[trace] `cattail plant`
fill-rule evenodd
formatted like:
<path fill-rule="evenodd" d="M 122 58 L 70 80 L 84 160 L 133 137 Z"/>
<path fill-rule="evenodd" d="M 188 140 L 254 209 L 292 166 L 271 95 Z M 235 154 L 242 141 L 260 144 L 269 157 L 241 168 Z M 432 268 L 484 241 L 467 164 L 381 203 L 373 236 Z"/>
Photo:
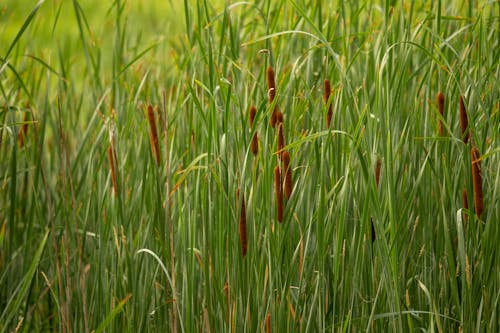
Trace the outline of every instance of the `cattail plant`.
<path fill-rule="evenodd" d="M 271 327 L 270 316 L 269 312 L 266 316 L 266 333 L 271 333 Z"/>
<path fill-rule="evenodd" d="M 284 190 L 285 196 L 287 200 L 291 197 L 293 187 L 292 176 L 292 172 L 290 164 L 290 155 L 288 151 L 284 151 L 282 155 L 283 164 L 284 168 Z"/>
<path fill-rule="evenodd" d="M 267 71 L 267 80 L 268 90 L 269 100 L 269 104 L 272 104 L 275 98 L 276 94 L 275 74 L 273 68 L 268 66 Z M 278 111 L 276 106 L 275 106 L 272 113 L 270 121 L 270 125 L 275 128 L 276 122 L 276 116 Z"/>
<path fill-rule="evenodd" d="M 252 137 L 251 146 L 251 151 L 254 156 L 257 156 L 258 152 L 258 137 L 257 130 Z M 250 128 L 253 128 L 253 126 L 256 114 L 256 110 L 255 106 L 252 105 L 249 111 L 249 120 Z"/>
<path fill-rule="evenodd" d="M 331 88 L 330 81 L 327 79 L 325 79 L 324 82 L 324 93 L 323 98 L 325 105 L 328 105 L 328 110 L 326 118 L 327 126 L 329 128 L 330 128 L 333 111 L 332 112 L 332 107 L 331 102 L 329 106 L 328 103 L 331 93 Z"/>
<path fill-rule="evenodd" d="M 18 143 L 21 148 L 24 146 L 24 141 L 27 134 L 28 128 L 28 113 L 25 113 L 23 123 L 21 127 L 20 131 L 18 135 Z"/>
<path fill-rule="evenodd" d="M 240 217 L 239 227 L 240 245 L 241 243 L 242 256 L 244 257 L 246 256 L 248 243 L 247 236 L 246 210 L 245 203 L 245 198 L 243 193 L 241 200 Z M 237 193 L 237 198 L 239 202 L 239 195 L 240 191 L 238 188 Z"/>
<path fill-rule="evenodd" d="M 277 149 L 278 155 L 279 158 L 282 159 L 284 151 L 285 143 L 284 131 L 284 127 L 283 123 L 279 123 L 277 126 L 278 126 L 278 130 L 277 134 L 278 138 L 278 145 Z"/>
<path fill-rule="evenodd" d="M 470 134 L 468 130 L 468 118 L 466 110 L 462 96 L 460 96 L 459 99 L 460 122 L 462 137 L 463 141 L 467 144 L 470 136 Z"/>
<path fill-rule="evenodd" d="M 151 105 L 148 105 L 147 110 L 147 115 L 150 127 L 150 137 L 152 149 L 158 166 L 161 164 L 161 158 L 157 130 L 155 116 L 153 108 Z"/>
<path fill-rule="evenodd" d="M 280 222 L 284 221 L 283 220 L 283 195 L 282 184 L 281 171 L 279 165 L 277 165 L 274 170 L 274 180 L 275 190 L 276 202 L 277 220 Z"/>
<path fill-rule="evenodd" d="M 439 135 L 442 136 L 444 135 L 444 125 L 442 121 L 442 120 L 444 117 L 444 108 L 445 98 L 443 93 L 441 92 L 439 92 L 437 96 L 438 107 L 438 111 L 441 116 L 441 119 L 439 119 L 439 123 L 438 130 Z"/>
<path fill-rule="evenodd" d="M 481 168 L 481 164 L 480 159 L 481 159 L 479 150 L 475 146 L 471 150 L 472 174 L 473 182 L 474 200 L 475 212 L 480 219 L 483 212 L 484 205 L 483 207 L 483 194 L 482 183 Z"/>

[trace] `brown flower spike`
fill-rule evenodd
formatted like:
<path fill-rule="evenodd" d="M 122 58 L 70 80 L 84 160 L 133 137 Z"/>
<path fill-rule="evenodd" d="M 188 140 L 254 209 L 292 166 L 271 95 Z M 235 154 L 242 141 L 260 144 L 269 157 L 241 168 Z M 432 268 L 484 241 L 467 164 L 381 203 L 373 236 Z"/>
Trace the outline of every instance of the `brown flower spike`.
<path fill-rule="evenodd" d="M 281 171 L 279 166 L 276 166 L 274 170 L 274 180 L 275 190 L 276 200 L 277 220 L 280 222 L 284 221 L 283 220 L 283 197 L 282 184 Z"/>
<path fill-rule="evenodd" d="M 239 231 L 240 237 L 240 241 L 242 253 L 243 258 L 244 257 L 246 256 L 248 244 L 247 233 L 246 213 L 245 200 L 244 194 L 243 193 L 242 197 L 240 213 Z"/>
<path fill-rule="evenodd" d="M 460 120 L 461 131 L 463 140 L 467 145 L 470 135 L 468 131 L 468 118 L 466 110 L 462 96 L 460 96 L 459 99 Z"/>
<path fill-rule="evenodd" d="M 279 123 L 278 126 L 278 145 L 277 149 L 278 155 L 282 160 L 283 156 L 284 150 L 283 150 L 285 146 L 284 127 L 283 123 Z"/>
<path fill-rule="evenodd" d="M 331 92 L 331 88 L 330 81 L 327 79 L 325 79 L 324 82 L 324 93 L 323 98 L 325 105 L 327 105 L 330 98 Z M 330 128 L 333 111 L 332 113 L 332 107 L 331 103 L 328 107 L 328 110 L 326 118 L 327 126 L 329 128 Z"/>
<path fill-rule="evenodd" d="M 272 104 L 275 98 L 276 94 L 275 74 L 273 69 L 272 67 L 268 67 L 266 72 L 268 89 L 269 100 L 269 104 Z M 275 127 L 276 121 L 276 116 L 277 112 L 279 112 L 275 106 L 274 108 L 271 116 L 270 123 L 271 127 Z"/>
<path fill-rule="evenodd" d="M 152 148 L 158 167 L 161 163 L 161 158 L 157 130 L 155 116 L 153 108 L 151 105 L 148 105 L 147 110 L 147 115 L 150 127 L 150 136 Z"/>
<path fill-rule="evenodd" d="M 481 164 L 480 159 L 481 159 L 479 150 L 475 146 L 471 150 L 472 171 L 473 183 L 474 196 L 474 200 L 475 212 L 480 219 L 484 209 L 483 202 L 483 192 L 482 183 L 481 168 Z"/>
<path fill-rule="evenodd" d="M 444 116 L 444 107 L 445 99 L 444 94 L 440 92 L 437 96 L 438 107 L 438 111 L 440 114 L 442 119 Z M 444 126 L 442 121 L 440 118 L 439 123 L 438 131 L 440 136 L 443 136 L 444 134 Z"/>
<path fill-rule="evenodd" d="M 258 152 L 258 136 L 257 132 L 255 132 L 252 138 L 251 145 L 251 151 L 254 156 L 257 156 Z M 255 106 L 251 106 L 250 110 L 249 111 L 249 118 L 250 128 L 252 128 L 256 114 L 256 110 Z"/>

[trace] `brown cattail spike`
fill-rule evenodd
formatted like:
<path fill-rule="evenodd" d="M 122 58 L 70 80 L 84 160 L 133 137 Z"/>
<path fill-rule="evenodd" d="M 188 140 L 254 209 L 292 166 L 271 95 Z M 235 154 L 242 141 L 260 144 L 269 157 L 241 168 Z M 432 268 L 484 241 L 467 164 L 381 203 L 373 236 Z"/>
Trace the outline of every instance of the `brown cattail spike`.
<path fill-rule="evenodd" d="M 325 79 L 324 82 L 324 93 L 323 97 L 325 105 L 328 105 L 331 93 L 331 88 L 330 81 L 327 79 Z M 330 128 L 332 116 L 332 107 L 331 102 L 330 105 L 328 107 L 327 118 L 326 116 L 327 127 Z"/>
<path fill-rule="evenodd" d="M 24 140 L 27 134 L 28 128 L 28 113 L 25 113 L 23 123 L 21 127 L 20 131 L 18 135 L 18 142 L 20 147 L 22 148 L 24 145 Z"/>
<path fill-rule="evenodd" d="M 468 210 L 468 201 L 467 192 L 465 188 L 464 188 L 462 192 L 463 209 Z M 466 218 L 467 218 L 465 214 L 464 215 L 464 220 L 466 220 Z"/>
<path fill-rule="evenodd" d="M 470 136 L 468 129 L 468 118 L 466 110 L 462 96 L 460 96 L 459 99 L 460 122 L 462 137 L 463 141 L 467 144 Z"/>
<path fill-rule="evenodd" d="M 249 123 L 250 127 L 253 127 L 254 122 L 256 114 L 256 107 L 252 105 L 249 110 Z"/>
<path fill-rule="evenodd" d="M 281 171 L 279 166 L 276 166 L 274 170 L 274 180 L 275 190 L 276 200 L 277 220 L 280 222 L 284 221 L 283 220 L 283 197 L 282 184 Z"/>
<path fill-rule="evenodd" d="M 288 151 L 284 151 L 282 155 L 284 170 L 285 174 L 284 177 L 284 190 L 285 196 L 287 200 L 290 199 L 292 193 L 293 185 L 292 176 L 292 172 L 290 164 L 290 155 Z"/>
<path fill-rule="evenodd" d="M 151 105 L 148 105 L 147 110 L 147 115 L 150 127 L 150 136 L 152 148 L 158 167 L 161 163 L 161 158 L 157 130 L 155 116 L 153 108 Z"/>
<path fill-rule="evenodd" d="M 481 159 L 479 150 L 474 146 L 471 150 L 472 171 L 473 183 L 474 197 L 474 201 L 475 211 L 478 217 L 481 218 L 484 206 L 483 205 L 483 194 L 482 183 L 481 168 L 481 164 L 480 159 Z"/>
<path fill-rule="evenodd" d="M 272 104 L 275 98 L 276 94 L 275 74 L 273 68 L 268 66 L 267 71 L 267 80 L 268 90 L 269 100 L 269 104 Z M 276 106 L 275 106 L 272 113 L 270 120 L 270 125 L 275 128 L 276 120 L 276 116 L 277 112 L 279 112 Z"/>
<path fill-rule="evenodd" d="M 278 128 L 278 155 L 281 159 L 283 154 L 285 145 L 284 127 L 283 123 L 279 123 Z"/>
<path fill-rule="evenodd" d="M 241 201 L 240 218 L 239 228 L 240 240 L 242 252 L 242 256 L 245 257 L 247 252 L 247 247 L 248 243 L 247 236 L 247 230 L 246 215 L 245 198 L 243 193 Z"/>
<path fill-rule="evenodd" d="M 275 119 L 276 125 L 283 124 L 284 119 L 283 117 L 283 113 L 279 111 L 276 111 L 275 115 Z"/>
<path fill-rule="evenodd" d="M 269 312 L 266 316 L 266 333 L 271 333 L 271 327 L 270 316 Z"/>
<path fill-rule="evenodd" d="M 441 116 L 441 118 L 439 121 L 439 125 L 438 130 L 440 136 L 443 136 L 444 134 L 444 126 L 442 120 L 441 120 L 443 117 L 444 119 L 444 107 L 445 99 L 444 94 L 440 92 L 437 96 L 438 107 L 438 111 Z"/>
<path fill-rule="evenodd" d="M 258 152 L 258 136 L 257 132 L 255 132 L 252 138 L 251 145 L 251 151 L 254 156 L 257 156 Z M 250 127 L 252 128 L 253 126 L 256 114 L 256 110 L 255 106 L 251 106 L 250 110 L 249 111 L 249 119 Z"/>
<path fill-rule="evenodd" d="M 117 162 L 116 154 L 113 147 L 111 145 L 108 149 L 108 158 L 110 163 L 111 175 L 114 193 L 116 194 L 118 193 L 117 176 L 117 172 L 116 168 Z"/>

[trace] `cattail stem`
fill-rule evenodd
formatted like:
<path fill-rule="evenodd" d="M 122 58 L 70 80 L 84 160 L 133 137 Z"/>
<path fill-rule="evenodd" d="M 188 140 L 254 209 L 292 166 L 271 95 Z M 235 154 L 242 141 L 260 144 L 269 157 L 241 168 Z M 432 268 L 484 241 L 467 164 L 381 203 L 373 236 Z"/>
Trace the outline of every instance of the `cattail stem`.
<path fill-rule="evenodd" d="M 439 123 L 438 132 L 440 136 L 443 136 L 444 134 L 444 125 L 442 121 L 442 120 L 444 117 L 444 108 L 445 98 L 443 93 L 439 92 L 437 96 L 438 107 L 438 111 L 441 116 L 440 120 L 439 118 Z"/>
<path fill-rule="evenodd" d="M 483 192 L 482 183 L 481 168 L 481 164 L 480 159 L 481 159 L 479 150 L 475 146 L 471 150 L 472 172 L 473 184 L 474 196 L 474 200 L 475 212 L 480 219 L 483 212 L 484 205 L 483 207 Z"/>
<path fill-rule="evenodd" d="M 240 220 L 239 227 L 240 241 L 242 253 L 242 256 L 245 257 L 247 252 L 248 241 L 247 236 L 247 230 L 246 215 L 245 198 L 243 193 L 242 197 L 240 213 Z"/>
<path fill-rule="evenodd" d="M 328 110 L 326 118 L 327 126 L 329 128 L 330 128 L 333 111 L 332 113 L 332 107 L 331 102 L 329 106 L 328 104 L 331 93 L 331 88 L 330 81 L 327 79 L 325 79 L 324 82 L 324 93 L 323 97 L 325 105 L 328 105 Z"/>
<path fill-rule="evenodd" d="M 470 136 L 470 132 L 468 130 L 468 118 L 466 110 L 462 96 L 460 96 L 459 99 L 460 122 L 462 137 L 463 141 L 467 144 Z"/>
<path fill-rule="evenodd" d="M 108 158 L 110 163 L 111 175 L 114 193 L 117 194 L 118 192 L 117 173 L 116 167 L 117 165 L 117 158 L 113 146 L 109 145 L 111 146 L 108 149 Z"/>
<path fill-rule="evenodd" d="M 157 131 L 155 116 L 153 108 L 151 105 L 148 105 L 147 110 L 147 115 L 150 127 L 150 136 L 152 148 L 158 167 L 161 163 L 161 159 L 158 136 Z"/>
<path fill-rule="evenodd" d="M 277 220 L 280 222 L 284 221 L 283 220 L 283 197 L 282 184 L 281 171 L 279 165 L 275 167 L 274 172 L 274 182 L 275 188 L 276 202 Z"/>
<path fill-rule="evenodd" d="M 286 199 L 289 200 L 291 196 L 293 187 L 292 175 L 292 171 L 290 165 L 290 155 L 288 151 L 284 151 L 282 155 L 284 170 L 285 170 L 284 181 L 284 191 Z"/>

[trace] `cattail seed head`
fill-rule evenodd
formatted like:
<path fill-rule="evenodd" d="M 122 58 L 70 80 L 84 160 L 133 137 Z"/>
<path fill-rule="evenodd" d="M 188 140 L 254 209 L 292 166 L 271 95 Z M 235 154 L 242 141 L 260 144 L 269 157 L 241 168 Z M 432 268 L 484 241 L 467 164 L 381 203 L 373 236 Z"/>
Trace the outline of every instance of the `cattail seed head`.
<path fill-rule="evenodd" d="M 460 122 L 462 137 L 463 141 L 467 144 L 469 139 L 470 134 L 468 131 L 468 118 L 466 110 L 462 96 L 460 96 L 459 99 Z"/>
<path fill-rule="evenodd" d="M 253 127 L 254 122 L 256 114 L 256 107 L 252 105 L 249 110 L 249 123 L 250 127 Z"/>
<path fill-rule="evenodd" d="M 270 316 L 269 312 L 266 316 L 266 333 L 271 333 L 271 327 Z"/>
<path fill-rule="evenodd" d="M 247 236 L 247 230 L 246 215 L 245 198 L 243 193 L 241 201 L 240 218 L 239 227 L 240 241 L 242 253 L 243 258 L 244 257 L 246 256 L 248 243 Z"/>
<path fill-rule="evenodd" d="M 290 155 L 288 151 L 284 151 L 282 155 L 284 169 L 285 174 L 284 179 L 284 190 L 285 196 L 287 200 L 290 199 L 292 192 L 293 189 L 292 172 L 290 164 Z"/>
<path fill-rule="evenodd" d="M 444 116 L 444 108 L 445 98 L 443 93 L 441 92 L 439 92 L 437 96 L 438 107 L 438 111 L 442 119 Z M 439 123 L 438 131 L 440 136 L 443 136 L 444 134 L 444 126 L 442 121 L 440 118 Z"/>
<path fill-rule="evenodd" d="M 148 104 L 147 111 L 147 117 L 149 122 L 150 128 L 150 138 L 153 152 L 158 166 L 161 164 L 161 158 L 159 144 L 158 136 L 155 117 L 154 111 L 152 106 Z"/>
<path fill-rule="evenodd" d="M 282 184 L 281 171 L 279 166 L 276 166 L 274 170 L 274 180 L 275 190 L 276 202 L 277 220 L 280 222 L 284 221 L 283 220 L 283 197 Z"/>
<path fill-rule="evenodd" d="M 267 82 L 268 88 L 269 102 L 270 104 L 273 103 L 276 93 L 275 74 L 273 68 L 269 66 L 267 69 Z"/>
<path fill-rule="evenodd" d="M 283 113 L 279 111 L 276 111 L 275 114 L 275 119 L 276 125 L 283 124 L 284 119 L 283 117 Z"/>
<path fill-rule="evenodd" d="M 479 150 L 475 146 L 471 150 L 472 171 L 473 185 L 474 197 L 474 201 L 475 211 L 478 217 L 481 218 L 484 206 L 483 205 L 483 194 L 482 183 L 481 168 L 481 164 L 480 159 L 481 159 Z"/>
<path fill-rule="evenodd" d="M 329 103 L 328 102 L 330 98 L 331 92 L 331 88 L 330 81 L 327 79 L 325 79 L 324 82 L 324 93 L 323 98 L 325 105 Z M 333 111 L 332 113 L 332 107 L 331 103 L 328 107 L 327 118 L 326 116 L 327 127 L 330 128 Z"/>

